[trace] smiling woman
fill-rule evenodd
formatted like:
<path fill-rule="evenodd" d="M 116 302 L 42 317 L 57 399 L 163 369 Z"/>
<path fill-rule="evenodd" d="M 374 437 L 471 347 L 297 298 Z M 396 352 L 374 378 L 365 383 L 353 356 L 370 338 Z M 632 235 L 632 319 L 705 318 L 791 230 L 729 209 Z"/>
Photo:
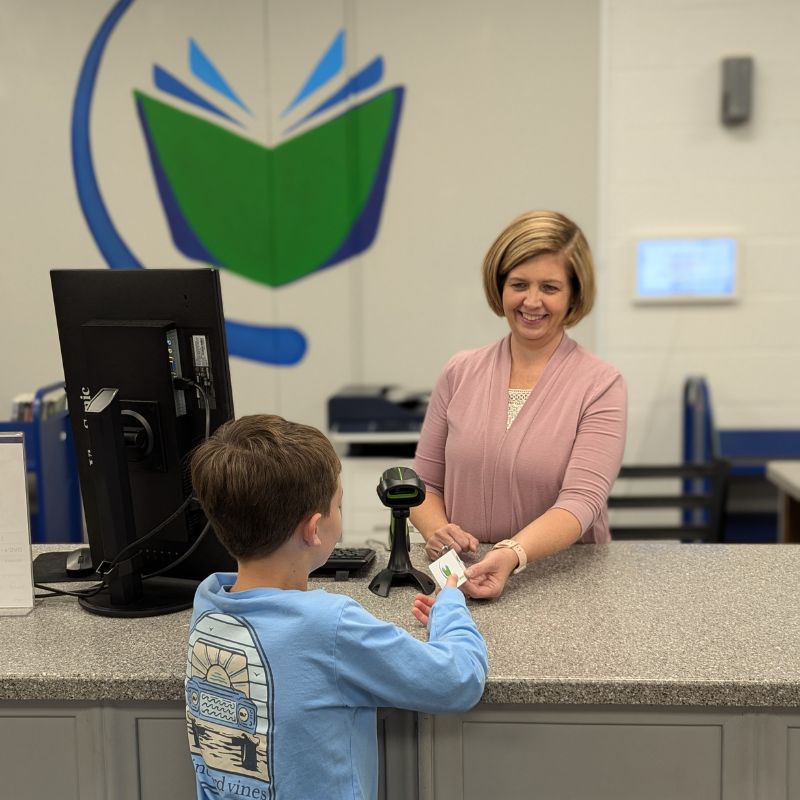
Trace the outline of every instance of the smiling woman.
<path fill-rule="evenodd" d="M 624 446 L 627 410 L 626 386 L 618 371 L 577 345 L 565 332 L 591 312 L 595 296 L 594 268 L 590 248 L 580 228 L 568 218 L 554 211 L 532 211 L 517 218 L 495 239 L 483 262 L 483 281 L 488 304 L 495 314 L 506 317 L 511 332 L 499 342 L 453 356 L 441 374 L 430 401 L 415 458 L 415 469 L 427 486 L 426 502 L 411 511 L 412 521 L 425 538 L 427 555 L 436 559 L 447 546 L 462 554 L 475 552 L 480 541 L 495 543 L 486 556 L 467 570 L 468 582 L 461 587 L 473 597 L 494 597 L 502 593 L 509 575 L 522 571 L 527 564 L 567 548 L 575 542 L 609 542 L 607 498 L 620 467 Z"/>

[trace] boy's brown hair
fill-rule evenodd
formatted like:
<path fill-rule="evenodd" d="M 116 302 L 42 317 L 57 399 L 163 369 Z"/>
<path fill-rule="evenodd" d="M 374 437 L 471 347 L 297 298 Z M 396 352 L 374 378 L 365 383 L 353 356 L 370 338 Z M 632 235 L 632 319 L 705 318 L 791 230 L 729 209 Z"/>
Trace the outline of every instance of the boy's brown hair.
<path fill-rule="evenodd" d="M 337 489 L 341 463 L 330 441 L 317 428 L 288 421 L 276 415 L 251 415 L 224 423 L 211 437 L 196 448 L 191 459 L 191 474 L 195 494 L 222 544 L 235 559 L 242 561 L 269 555 L 287 541 L 300 523 L 317 511 L 326 517 Z"/>

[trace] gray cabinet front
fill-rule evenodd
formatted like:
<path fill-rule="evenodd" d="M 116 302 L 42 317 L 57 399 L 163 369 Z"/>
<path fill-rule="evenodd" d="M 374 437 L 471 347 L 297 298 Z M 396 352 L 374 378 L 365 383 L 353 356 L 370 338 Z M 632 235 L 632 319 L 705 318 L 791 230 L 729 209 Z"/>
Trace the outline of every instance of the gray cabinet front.
<path fill-rule="evenodd" d="M 484 800 L 489 797 L 513 800 L 534 797 L 561 800 L 754 800 L 754 768 L 752 748 L 752 722 L 738 712 L 696 711 L 577 709 L 537 709 L 509 706 L 485 706 L 464 715 L 429 718 L 427 745 L 432 748 L 427 786 L 423 769 L 423 800 Z"/>

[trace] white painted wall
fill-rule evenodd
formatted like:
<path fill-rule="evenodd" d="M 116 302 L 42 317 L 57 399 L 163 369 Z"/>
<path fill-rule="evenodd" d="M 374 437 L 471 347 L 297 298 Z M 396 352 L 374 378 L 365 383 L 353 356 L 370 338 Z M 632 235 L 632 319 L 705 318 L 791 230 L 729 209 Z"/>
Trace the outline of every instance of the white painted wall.
<path fill-rule="evenodd" d="M 628 381 L 631 409 L 626 462 L 670 461 L 680 457 L 681 394 L 684 377 L 693 373 L 708 376 L 717 422 L 722 427 L 800 427 L 800 350 L 797 308 L 800 303 L 800 54 L 796 41 L 800 23 L 800 3 L 775 0 L 605 0 L 603 13 L 600 214 L 602 273 L 597 343 L 600 353 L 622 370 Z M 723 229 L 736 231 L 741 245 L 741 299 L 736 305 L 643 307 L 632 304 L 633 243 L 638 235 L 662 232 L 695 234 Z M 744 54 L 755 58 L 753 121 L 740 129 L 720 125 L 721 59 Z"/>
<path fill-rule="evenodd" d="M 686 374 L 707 374 L 720 426 L 798 426 L 800 422 L 800 357 L 796 337 L 800 279 L 800 91 L 800 2 L 772 0 L 588 0 L 484 3 L 369 0 L 274 2 L 246 0 L 226 5 L 227 25 L 219 26 L 215 0 L 135 0 L 130 23 L 109 53 L 107 80 L 98 88 L 94 131 L 101 181 L 131 243 L 150 264 L 188 265 L 170 244 L 128 97 L 132 84 L 149 84 L 149 67 L 177 52 L 192 29 L 232 72 L 248 95 L 262 96 L 258 134 L 271 141 L 282 100 L 296 87 L 298 68 L 312 63 L 333 27 L 344 22 L 353 33 L 347 61 L 354 69 L 379 52 L 386 58 L 386 86 L 401 83 L 409 90 L 380 230 L 372 248 L 356 260 L 276 292 L 224 274 L 225 306 L 241 318 L 268 321 L 297 319 L 310 333 L 309 357 L 297 370 L 266 368 L 235 360 L 231 367 L 238 413 L 268 409 L 323 426 L 326 396 L 351 380 L 429 387 L 452 351 L 488 342 L 505 329 L 485 308 L 479 281 L 480 258 L 496 232 L 518 211 L 542 205 L 562 209 L 582 223 L 600 259 L 599 308 L 576 332 L 579 339 L 624 371 L 632 401 L 626 461 L 671 460 L 679 456 L 681 387 Z M 0 0 L 0 176 L 0 411 L 16 392 L 47 383 L 61 374 L 47 272 L 52 266 L 104 266 L 77 208 L 69 155 L 69 123 L 76 78 L 90 38 L 111 1 Z M 733 306 L 643 307 L 632 304 L 633 243 L 637 235 L 664 231 L 690 233 L 734 229 L 741 240 L 741 301 Z M 729 129 L 719 124 L 720 60 L 731 54 L 755 58 L 754 118 L 744 129 Z M 386 358 L 386 337 L 400 331 L 404 341 Z M 263 50 L 264 70 L 252 70 L 249 56 Z"/>
<path fill-rule="evenodd" d="M 348 382 L 397 383 L 412 389 L 430 388 L 445 361 L 456 350 L 484 344 L 503 334 L 506 326 L 487 309 L 479 280 L 482 255 L 501 228 L 522 210 L 552 206 L 576 218 L 592 241 L 595 235 L 597 157 L 599 9 L 597 0 L 545 2 L 457 0 L 392 2 L 388 0 L 236 0 L 135 0 L 116 30 L 103 61 L 92 114 L 92 136 L 100 185 L 113 217 L 132 250 L 148 266 L 191 266 L 173 247 L 157 197 L 131 95 L 133 87 L 153 91 L 151 72 L 154 62 L 189 80 L 185 53 L 188 36 L 194 36 L 254 108 L 251 136 L 273 144 L 282 126 L 279 114 L 340 26 L 348 30 L 347 64 L 352 73 L 380 53 L 387 72 L 382 88 L 403 84 L 407 93 L 380 229 L 372 248 L 353 260 L 276 290 L 223 273 L 223 302 L 230 317 L 251 322 L 298 324 L 309 337 L 308 356 L 295 368 L 274 368 L 234 359 L 231 368 L 237 414 L 271 410 L 324 428 L 327 397 Z M 78 209 L 71 169 L 69 134 L 71 106 L 79 69 L 92 37 L 113 1 L 0 0 L 0 112 L 3 117 L 0 204 L 0 342 L 0 410 L 8 408 L 12 395 L 58 379 L 62 375 L 47 270 L 64 266 L 105 268 Z M 576 336 L 592 347 L 593 325 L 590 317 Z"/>

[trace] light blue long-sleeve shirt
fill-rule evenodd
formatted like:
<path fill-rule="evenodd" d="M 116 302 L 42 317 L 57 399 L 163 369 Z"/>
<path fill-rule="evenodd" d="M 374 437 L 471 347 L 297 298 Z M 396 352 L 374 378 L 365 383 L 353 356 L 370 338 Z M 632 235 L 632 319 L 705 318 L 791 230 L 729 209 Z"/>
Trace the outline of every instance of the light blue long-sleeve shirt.
<path fill-rule="evenodd" d="M 458 589 L 443 589 L 429 616 L 429 643 L 419 641 L 395 625 L 380 621 L 351 599 L 321 591 L 258 589 L 232 593 L 225 590 L 236 580 L 233 574 L 216 574 L 204 580 L 197 592 L 190 634 L 186 684 L 189 742 L 200 798 L 321 798 L 357 800 L 377 798 L 378 774 L 376 707 L 390 707 L 434 713 L 464 712 L 475 705 L 482 695 L 488 666 L 485 645 Z"/>

